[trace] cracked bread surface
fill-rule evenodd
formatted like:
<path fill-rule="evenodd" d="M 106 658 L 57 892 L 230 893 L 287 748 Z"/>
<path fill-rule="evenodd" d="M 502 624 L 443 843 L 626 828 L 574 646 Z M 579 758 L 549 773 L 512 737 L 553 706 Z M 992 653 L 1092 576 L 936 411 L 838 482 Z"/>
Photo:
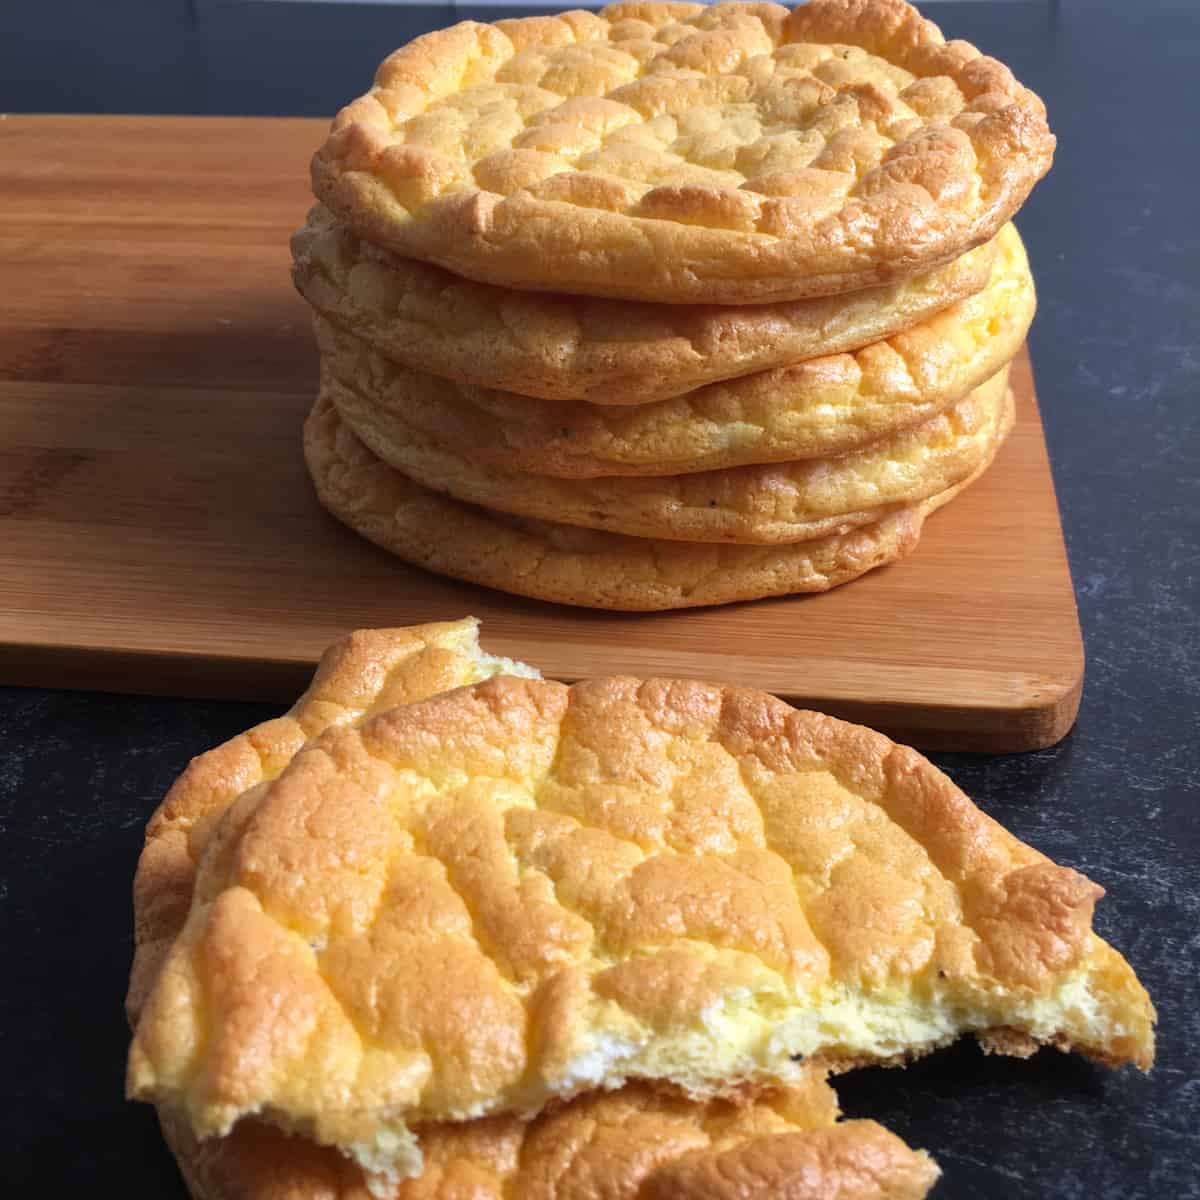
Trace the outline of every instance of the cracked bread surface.
<path fill-rule="evenodd" d="M 360 723 L 375 713 L 481 680 L 495 673 L 537 674 L 531 667 L 485 653 L 478 645 L 478 621 L 469 619 L 393 629 L 360 630 L 331 646 L 322 656 L 311 683 L 285 715 L 263 723 L 194 758 L 171 788 L 149 821 L 134 880 L 134 958 L 125 1008 L 131 1025 L 135 1025 L 149 989 L 171 944 L 182 928 L 193 897 L 196 867 L 208 838 L 228 806 L 238 795 L 277 776 L 305 742 L 332 726 Z"/>
<path fill-rule="evenodd" d="M 937 267 L 993 237 L 1049 167 L 1055 147 L 1042 102 L 999 63 L 962 41 L 949 41 L 904 0 L 814 0 L 793 10 L 767 3 L 635 3 L 485 24 L 469 21 L 416 39 L 384 60 L 371 91 L 342 110 L 311 166 L 316 197 L 366 240 L 468 277 L 516 288 L 660 301 L 744 304 L 851 291 Z"/>
<path fill-rule="evenodd" d="M 334 517 L 388 552 L 427 570 L 493 588 L 546 601 L 618 611 L 659 611 L 829 590 L 913 552 L 927 516 L 976 479 L 991 461 L 990 456 L 971 477 L 918 505 L 898 507 L 870 524 L 805 542 L 765 546 L 654 540 L 503 514 L 460 502 L 419 485 L 375 456 L 342 422 L 332 404 L 319 398 L 304 427 L 305 458 L 320 501 Z M 1012 428 L 1010 400 L 1001 438 Z"/>
<path fill-rule="evenodd" d="M 839 457 L 737 467 L 673 476 L 613 476 L 574 480 L 524 473 L 470 461 L 448 446 L 436 443 L 390 412 L 384 417 L 361 399 L 357 384 L 323 369 L 321 394 L 333 403 L 342 419 L 374 454 L 419 484 L 463 502 L 519 516 L 649 539 L 768 545 L 809 541 L 870 523 L 901 506 L 910 506 L 946 490 L 972 474 L 991 456 L 1009 405 L 1006 364 L 997 374 L 932 419 Z"/>
<path fill-rule="evenodd" d="M 388 1200 L 461 1200 L 465 1188 L 475 1200 L 593 1200 L 599 1188 L 611 1200 L 705 1194 L 720 1200 L 774 1200 L 780 1189 L 821 1200 L 833 1192 L 860 1200 L 920 1200 L 939 1174 L 933 1162 L 869 1120 L 837 1123 L 837 1100 L 821 1069 L 814 1066 L 793 1086 L 732 1103 L 716 1100 L 701 1104 L 637 1084 L 579 1099 L 529 1123 L 512 1116 L 419 1129 L 424 1161 L 422 1176 L 391 1189 Z M 151 820 L 135 884 L 135 958 L 127 1008 L 133 1025 L 164 950 L 183 927 L 195 881 L 195 863 L 223 814 L 243 791 L 278 774 L 306 741 L 334 725 L 353 725 L 392 707 L 421 700 L 498 672 L 530 675 L 533 668 L 485 653 L 479 646 L 475 619 L 407 628 L 358 631 L 327 649 L 310 686 L 285 717 L 259 725 L 194 759 Z M 247 1117 L 223 1137 L 199 1140 L 179 1110 L 159 1107 L 161 1128 L 194 1200 L 368 1200 L 368 1180 L 359 1167 L 338 1153 Z"/>
<path fill-rule="evenodd" d="M 716 384 L 655 404 L 631 406 L 547 401 L 466 385 L 398 367 L 355 335 L 317 315 L 314 322 L 324 372 L 339 383 L 339 410 L 361 437 L 367 428 L 382 445 L 408 428 L 469 460 L 505 470 L 567 478 L 683 474 L 750 465 L 843 455 L 928 421 L 999 372 L 1018 352 L 1034 315 L 1035 293 L 1024 250 L 1010 225 L 999 236 L 993 275 L 986 289 L 901 334 L 846 354 L 834 354 Z"/>
<path fill-rule="evenodd" d="M 1007 834 L 922 756 L 866 729 L 797 709 L 756 691 L 687 681 L 612 679 L 570 685 L 502 676 L 323 733 L 300 750 L 273 782 L 244 792 L 224 813 L 201 859 L 191 911 L 144 1005 L 129 1057 L 129 1094 L 183 1113 L 197 1137 L 221 1136 L 247 1115 L 352 1155 L 381 1188 L 421 1171 L 420 1124 L 509 1113 L 533 1115 L 555 1102 L 640 1079 L 672 1085 L 699 1099 L 800 1081 L 806 1060 L 835 1066 L 921 1053 L 967 1032 L 1014 1031 L 1020 1038 L 1148 1068 L 1153 1056 L 1153 1008 L 1126 962 L 1090 930 L 1099 887 Z"/>
<path fill-rule="evenodd" d="M 662 400 L 713 383 L 863 346 L 916 325 L 934 313 L 984 288 L 996 250 L 996 238 L 934 271 L 852 294 L 754 306 L 666 305 L 517 291 L 464 279 L 428 263 L 398 257 L 360 240 L 318 205 L 292 239 L 293 277 L 297 289 L 317 312 L 361 338 L 393 362 L 443 378 L 555 401 L 582 401 L 599 404 L 642 404 Z"/>

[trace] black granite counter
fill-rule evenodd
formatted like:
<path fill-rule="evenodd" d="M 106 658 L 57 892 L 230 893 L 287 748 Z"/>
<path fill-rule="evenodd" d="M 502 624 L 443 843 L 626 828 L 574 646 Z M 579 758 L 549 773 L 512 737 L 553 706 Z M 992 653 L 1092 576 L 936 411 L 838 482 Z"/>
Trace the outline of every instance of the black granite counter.
<path fill-rule="evenodd" d="M 947 34 L 969 38 L 1003 59 L 1046 99 L 1060 146 L 1056 165 L 1020 216 L 1042 297 L 1031 342 L 1085 635 L 1088 664 L 1080 721 L 1069 739 L 1047 752 L 1001 758 L 938 757 L 937 761 L 989 812 L 1021 837 L 1106 887 L 1095 924 L 1131 961 L 1159 1006 L 1159 1059 L 1151 1076 L 1111 1072 L 1048 1050 L 1026 1062 L 989 1058 L 965 1044 L 902 1071 L 860 1071 L 837 1084 L 848 1114 L 873 1116 L 937 1157 L 945 1172 L 937 1197 L 1200 1197 L 1200 988 L 1196 985 L 1200 943 L 1200 376 L 1200 135 L 1200 5 L 1000 2 L 930 4 Z M 129 886 L 146 819 L 189 757 L 272 713 L 261 705 L 165 700 L 0 688 L 0 1057 L 5 1073 L 1 1176 L 14 1196 L 184 1195 L 149 1108 L 122 1102 L 122 1071 L 128 1036 L 120 1007 L 131 953 Z M 464 9 L 234 3 L 223 0 L 115 0 L 105 3 L 0 4 L 0 111 L 325 113 L 360 90 L 380 56 L 414 32 L 458 18 Z"/>

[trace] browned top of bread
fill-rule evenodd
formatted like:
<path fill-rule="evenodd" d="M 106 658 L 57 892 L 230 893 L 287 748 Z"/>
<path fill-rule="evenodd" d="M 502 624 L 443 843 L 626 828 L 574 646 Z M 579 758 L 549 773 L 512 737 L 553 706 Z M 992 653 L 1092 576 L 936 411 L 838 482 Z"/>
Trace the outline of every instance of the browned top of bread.
<path fill-rule="evenodd" d="M 313 190 L 342 220 L 371 241 L 469 277 L 517 288 L 685 303 L 756 303 L 859 289 L 947 262 L 994 235 L 1049 167 L 1054 146 L 1041 101 L 1002 65 L 964 42 L 945 42 L 938 28 L 901 0 L 815 0 L 792 11 L 769 3 L 621 3 L 600 11 L 458 25 L 418 38 L 382 63 L 371 91 L 343 110 L 313 162 Z"/>
<path fill-rule="evenodd" d="M 388 1200 L 462 1200 L 464 1187 L 473 1200 L 594 1200 L 598 1192 L 615 1200 L 686 1194 L 745 1200 L 775 1200 L 780 1189 L 821 1200 L 834 1192 L 858 1200 L 919 1200 L 938 1175 L 933 1162 L 868 1120 L 835 1125 L 838 1104 L 822 1070 L 813 1068 L 784 1091 L 767 1092 L 735 1104 L 719 1100 L 696 1102 L 639 1085 L 580 1098 L 529 1123 L 511 1116 L 420 1128 L 426 1166 L 420 1179 L 402 1182 Z M 139 1013 L 144 984 L 182 926 L 195 882 L 193 863 L 225 810 L 246 787 L 277 774 L 307 740 L 331 726 L 361 723 L 370 713 L 421 700 L 517 664 L 484 653 L 478 646 L 475 621 L 465 620 L 409 628 L 360 631 L 329 647 L 310 686 L 286 716 L 255 727 L 194 759 L 152 819 L 135 887 L 137 956 L 130 993 L 131 1018 Z M 366 1200 L 370 1193 L 361 1169 L 340 1154 L 247 1118 L 224 1137 L 199 1141 L 183 1114 L 165 1107 L 160 1113 L 163 1130 L 195 1200 Z M 191 855 L 178 843 L 186 833 Z"/>
<path fill-rule="evenodd" d="M 149 822 L 134 881 L 135 952 L 126 1007 L 133 1025 L 166 953 L 183 926 L 193 898 L 196 867 L 208 839 L 230 804 L 242 793 L 277 776 L 307 741 L 331 727 L 356 724 L 379 712 L 479 681 L 501 670 L 532 673 L 532 668 L 484 653 L 478 645 L 477 620 L 465 619 L 402 628 L 361 630 L 332 645 L 322 657 L 311 684 L 284 716 L 269 720 L 196 757 L 171 788 Z"/>

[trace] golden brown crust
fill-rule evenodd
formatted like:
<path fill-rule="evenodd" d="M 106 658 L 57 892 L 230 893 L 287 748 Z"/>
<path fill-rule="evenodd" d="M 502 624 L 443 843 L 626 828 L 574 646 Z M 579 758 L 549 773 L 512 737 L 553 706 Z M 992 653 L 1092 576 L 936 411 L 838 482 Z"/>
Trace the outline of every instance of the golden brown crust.
<path fill-rule="evenodd" d="M 925 517 L 971 480 L 919 505 L 896 510 L 875 523 L 813 541 L 775 546 L 747 546 L 657 541 L 498 514 L 456 501 L 421 487 L 376 457 L 341 421 L 331 404 L 318 400 L 305 428 L 305 455 L 321 502 L 334 516 L 382 548 L 428 570 L 505 591 L 559 603 L 621 611 L 653 611 L 729 603 L 772 596 L 825 591 L 909 554 L 916 547 Z"/>
<path fill-rule="evenodd" d="M 600 12 L 458 25 L 418 38 L 382 63 L 373 90 L 341 111 L 312 165 L 314 193 L 343 220 L 371 242 L 474 278 L 512 287 L 669 302 L 754 303 L 855 290 L 936 267 L 993 237 L 1049 167 L 1054 147 L 1042 103 L 1003 66 L 964 42 L 945 42 L 938 28 L 901 0 L 815 0 L 792 11 L 770 4 L 616 4 Z"/>
<path fill-rule="evenodd" d="M 392 411 L 374 409 L 356 382 L 323 369 L 321 395 L 333 403 L 344 422 L 374 454 L 422 486 L 467 503 L 524 517 L 649 539 L 767 545 L 810 541 L 876 522 L 899 507 L 914 505 L 950 488 L 976 471 L 991 455 L 1005 418 L 1008 366 L 931 420 L 838 457 L 739 467 L 673 476 L 566 479 L 516 472 L 471 461 L 413 429 Z"/>
<path fill-rule="evenodd" d="M 125 1011 L 133 1026 L 165 955 L 183 925 L 192 900 L 196 866 L 208 836 L 228 807 L 242 793 L 276 776 L 306 741 L 333 725 L 358 723 L 375 713 L 484 678 L 477 653 L 476 620 L 470 619 L 403 628 L 358 631 L 331 646 L 322 656 L 310 685 L 285 716 L 267 721 L 196 757 L 171 788 L 149 822 L 134 881 L 135 953 Z"/>
<path fill-rule="evenodd" d="M 326 732 L 303 748 L 272 783 L 243 795 L 228 811 L 204 855 L 191 912 L 142 1013 L 129 1058 L 130 1094 L 181 1109 L 200 1135 L 222 1135 L 248 1114 L 363 1156 L 380 1175 L 419 1169 L 411 1130 L 425 1122 L 542 1111 L 551 1102 L 639 1078 L 669 1082 L 699 1097 L 795 1077 L 794 1055 L 828 1059 L 917 1053 L 963 1032 L 1012 1027 L 1043 1043 L 1067 1040 L 1086 1053 L 1150 1063 L 1153 1009 L 1129 967 L 1089 929 L 1099 887 L 1007 834 L 922 756 L 879 735 L 746 689 L 676 680 L 605 679 L 572 685 L 503 676 Z"/>
<path fill-rule="evenodd" d="M 486 1119 L 458 1126 L 427 1127 L 420 1132 L 427 1165 L 421 1178 L 405 1181 L 388 1194 L 388 1200 L 575 1200 L 649 1200 L 653 1197 L 728 1200 L 821 1200 L 921 1200 L 938 1177 L 937 1166 L 922 1152 L 912 1150 L 871 1120 L 836 1123 L 837 1109 L 833 1091 L 815 1071 L 810 1082 L 784 1093 L 770 1094 L 741 1107 L 717 1100 L 704 1105 L 632 1084 L 617 1092 L 586 1096 L 526 1124 L 514 1117 Z M 227 1137 L 200 1142 L 178 1112 L 161 1110 L 161 1127 L 195 1200 L 373 1200 L 361 1171 L 343 1156 L 252 1120 L 242 1121 Z"/>
<path fill-rule="evenodd" d="M 575 1101 L 528 1124 L 510 1116 L 420 1130 L 427 1168 L 420 1179 L 401 1183 L 390 1200 L 460 1200 L 466 1186 L 475 1199 L 593 1200 L 598 1188 L 614 1200 L 633 1196 L 686 1153 L 692 1166 L 737 1147 L 777 1173 L 791 1139 L 834 1126 L 838 1115 L 836 1097 L 815 1066 L 787 1091 L 761 1095 L 738 1107 L 722 1101 L 699 1103 L 637 1085 Z M 359 631 L 326 651 L 309 688 L 285 717 L 256 727 L 194 760 L 149 823 L 148 846 L 160 845 L 172 831 L 190 829 L 193 855 L 245 784 L 260 782 L 264 771 L 274 776 L 306 740 L 334 724 L 356 724 L 372 713 L 432 696 L 480 675 L 473 620 L 404 629 Z M 342 1155 L 251 1119 L 240 1121 L 227 1137 L 199 1141 L 179 1111 L 160 1109 L 162 1129 L 194 1200 L 370 1200 L 362 1171 Z M 823 1141 L 812 1147 L 823 1166 L 822 1183 L 857 1181 L 867 1169 L 882 1170 L 880 1188 L 863 1196 L 922 1198 L 939 1173 L 926 1154 L 912 1151 L 870 1121 L 841 1125 L 836 1155 L 828 1158 Z M 181 860 L 138 869 L 139 939 L 153 930 L 156 944 L 179 933 L 195 882 L 192 858 Z M 801 1188 L 812 1175 L 798 1166 L 787 1181 Z M 131 1018 L 141 1009 L 131 984 Z M 139 955 L 158 951 L 140 941 Z"/>
<path fill-rule="evenodd" d="M 706 387 L 658 404 L 627 407 L 546 401 L 464 385 L 397 367 L 357 338 L 318 316 L 315 325 L 324 373 L 341 384 L 339 409 L 353 429 L 372 444 L 387 445 L 409 429 L 470 461 L 510 471 L 583 479 L 607 476 L 663 476 L 848 454 L 930 420 L 998 373 L 1019 350 L 1034 314 L 1034 287 L 1019 240 L 1010 226 L 1000 235 L 995 277 L 986 291 L 957 304 L 915 328 L 852 354 L 832 355 Z"/>
<path fill-rule="evenodd" d="M 666 305 L 515 291 L 460 278 L 436 266 L 397 257 L 361 241 L 318 205 L 292 240 L 293 277 L 299 291 L 318 313 L 362 338 L 396 363 L 443 378 L 555 401 L 640 404 L 662 400 L 711 383 L 855 349 L 911 327 L 986 286 L 997 238 L 936 270 L 895 283 L 839 296 L 754 306 Z"/>

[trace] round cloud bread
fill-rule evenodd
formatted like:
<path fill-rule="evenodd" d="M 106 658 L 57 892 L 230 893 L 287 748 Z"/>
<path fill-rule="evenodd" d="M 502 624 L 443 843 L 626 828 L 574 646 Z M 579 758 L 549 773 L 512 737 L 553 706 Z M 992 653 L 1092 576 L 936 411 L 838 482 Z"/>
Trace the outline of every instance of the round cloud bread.
<path fill-rule="evenodd" d="M 614 1092 L 584 1097 L 530 1123 L 511 1117 L 490 1118 L 464 1125 L 424 1126 L 419 1134 L 426 1165 L 420 1180 L 399 1184 L 388 1200 L 459 1200 L 468 1184 L 474 1200 L 582 1200 L 595 1195 L 599 1179 L 613 1200 L 705 1195 L 717 1200 L 775 1200 L 780 1193 L 821 1200 L 834 1193 L 859 1200 L 920 1200 L 937 1177 L 936 1165 L 869 1120 L 837 1123 L 837 1101 L 821 1070 L 813 1068 L 794 1085 L 731 1105 L 724 1101 L 694 1102 L 633 1084 Z M 484 653 L 477 643 L 477 621 L 469 619 L 405 629 L 359 631 L 325 651 L 311 686 L 285 717 L 268 721 L 194 759 L 151 820 L 135 883 L 136 953 L 128 1010 L 133 1025 L 165 951 L 183 927 L 195 884 L 195 864 L 226 810 L 244 790 L 277 776 L 306 741 L 333 726 L 359 726 L 372 715 L 489 677 L 496 672 L 537 674 L 532 668 Z M 194 1200 L 367 1200 L 370 1194 L 362 1170 L 339 1154 L 251 1119 L 240 1121 L 226 1137 L 198 1141 L 182 1113 L 163 1107 L 158 1116 Z"/>
<path fill-rule="evenodd" d="M 206 841 L 190 911 L 142 1010 L 129 1057 L 129 1094 L 179 1111 L 198 1137 L 223 1136 L 246 1115 L 351 1154 L 380 1185 L 421 1171 L 420 1124 L 540 1111 L 557 1100 L 639 1079 L 672 1084 L 701 1099 L 805 1078 L 795 1056 L 840 1066 L 919 1053 L 971 1031 L 1009 1052 L 1028 1053 L 1040 1042 L 1146 1068 L 1153 1057 L 1152 1006 L 1125 961 L 1090 930 L 1098 886 L 1011 837 L 921 756 L 869 730 L 791 707 L 758 691 L 687 681 L 606 679 L 571 685 L 500 675 L 466 688 L 327 730 L 302 748 L 274 779 L 239 795 Z"/>
<path fill-rule="evenodd" d="M 555 401 L 637 404 L 659 401 L 717 381 L 857 348 L 917 324 L 935 312 L 982 289 L 988 280 L 996 239 L 929 273 L 851 294 L 756 306 L 664 305 L 515 291 L 463 279 L 433 265 L 392 256 L 358 239 L 318 205 L 292 240 L 293 277 L 299 291 L 318 312 L 361 337 L 394 362 L 441 377 Z"/>
<path fill-rule="evenodd" d="M 1054 146 L 1041 101 L 1003 66 L 964 42 L 949 42 L 903 0 L 815 0 L 792 11 L 773 4 L 626 3 L 591 12 L 459 25 L 418 38 L 382 63 L 371 91 L 342 110 L 312 164 L 314 193 L 340 218 L 371 242 L 476 279 L 518 288 L 670 302 L 755 303 L 850 291 L 937 267 L 987 240 L 1010 218 L 1051 163 Z"/>
<path fill-rule="evenodd" d="M 462 503 L 424 488 L 377 458 L 341 421 L 331 403 L 319 400 L 305 427 L 305 455 L 321 503 L 344 524 L 400 558 L 434 572 L 516 594 L 564 604 L 621 611 L 659 611 L 829 590 L 910 553 L 917 546 L 925 517 L 971 482 L 974 476 L 919 505 L 897 509 L 873 524 L 806 542 L 766 546 L 656 541 L 501 514 Z"/>
<path fill-rule="evenodd" d="M 932 420 L 839 458 L 742 467 L 674 476 L 565 479 L 514 472 L 472 462 L 424 436 L 389 412 L 385 429 L 377 412 L 361 404 L 357 389 L 323 370 L 322 395 L 332 401 L 344 421 L 376 455 L 422 485 L 465 502 L 526 517 L 647 538 L 703 542 L 770 544 L 807 541 L 867 524 L 899 506 L 914 504 L 949 488 L 976 470 L 994 445 L 1005 413 L 1008 367 Z"/>
<path fill-rule="evenodd" d="M 930 419 L 999 372 L 1019 350 L 1034 314 L 1034 285 L 1018 238 L 1010 225 L 1002 232 L 994 279 L 985 291 L 955 305 L 913 329 L 850 354 L 832 355 L 718 384 L 653 405 L 618 407 L 546 401 L 465 385 L 397 367 L 358 338 L 317 316 L 314 323 L 326 375 L 343 383 L 338 406 L 351 425 L 374 444 L 388 445 L 411 429 L 467 459 L 506 470 L 571 478 L 679 474 L 844 454 Z"/>

